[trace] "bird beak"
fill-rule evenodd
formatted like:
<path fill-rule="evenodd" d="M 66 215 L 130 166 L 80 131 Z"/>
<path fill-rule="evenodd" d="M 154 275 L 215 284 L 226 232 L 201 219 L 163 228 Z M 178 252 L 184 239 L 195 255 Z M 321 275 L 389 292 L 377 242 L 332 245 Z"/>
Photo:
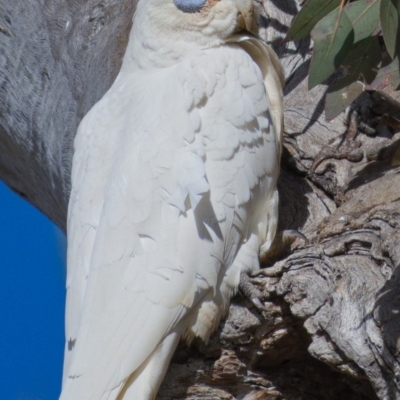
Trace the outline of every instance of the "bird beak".
<path fill-rule="evenodd" d="M 238 10 L 239 14 L 238 23 L 238 27 L 243 28 L 241 29 L 245 28 L 248 32 L 253 32 L 254 34 L 254 8 L 253 1 L 251 0 L 234 0 L 234 2 Z"/>

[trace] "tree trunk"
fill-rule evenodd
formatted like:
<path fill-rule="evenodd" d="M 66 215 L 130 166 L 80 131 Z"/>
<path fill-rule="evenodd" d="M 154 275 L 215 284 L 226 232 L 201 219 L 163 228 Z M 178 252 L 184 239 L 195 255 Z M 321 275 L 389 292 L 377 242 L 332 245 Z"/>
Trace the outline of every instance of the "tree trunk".
<path fill-rule="evenodd" d="M 379 93 L 365 93 L 347 114 L 327 123 L 323 114 L 324 84 L 307 91 L 307 76 L 311 44 L 309 39 L 296 43 L 283 43 L 282 39 L 298 7 L 293 0 L 255 2 L 262 16 L 260 34 L 278 53 L 286 71 L 287 81 L 285 92 L 285 145 L 280 182 L 280 230 L 298 229 L 308 237 L 308 244 L 299 239 L 290 244 L 278 235 L 274 252 L 265 263 L 266 269 L 251 281 L 262 291 L 266 311 L 261 312 L 239 294 L 233 301 L 228 315 L 207 345 L 197 342 L 188 348 L 183 343 L 176 353 L 157 399 L 265 399 L 306 400 L 400 399 L 400 248 L 396 245 L 400 237 L 400 170 L 393 161 L 393 154 L 400 145 L 400 135 L 381 118 L 375 130 L 359 131 L 359 121 L 366 125 L 381 115 L 398 113 L 396 102 Z M 109 87 L 118 72 L 126 45 L 136 2 L 130 0 L 3 0 L 0 4 L 0 178 L 64 229 L 70 186 L 70 172 L 73 138 L 80 120 Z"/>

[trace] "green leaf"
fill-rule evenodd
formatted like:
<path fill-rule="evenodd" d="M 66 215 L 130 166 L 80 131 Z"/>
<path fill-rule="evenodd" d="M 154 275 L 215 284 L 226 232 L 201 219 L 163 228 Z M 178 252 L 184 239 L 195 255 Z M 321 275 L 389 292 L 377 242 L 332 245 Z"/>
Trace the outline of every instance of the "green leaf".
<path fill-rule="evenodd" d="M 383 36 L 386 47 L 390 56 L 394 58 L 396 54 L 396 50 L 398 45 L 399 23 L 399 0 L 381 0 L 380 13 L 380 19 Z"/>
<path fill-rule="evenodd" d="M 285 39 L 287 41 L 295 40 L 299 40 L 309 35 L 311 31 L 318 21 L 322 19 L 326 15 L 333 10 L 340 4 L 341 0 L 308 0 L 301 10 L 294 19 L 290 27 Z"/>
<path fill-rule="evenodd" d="M 314 49 L 311 61 L 309 75 L 309 89 L 324 81 L 339 67 L 353 43 L 354 37 L 354 32 L 350 21 L 343 9 L 338 7 L 318 22 L 312 31 L 311 36 L 314 41 Z"/>
<path fill-rule="evenodd" d="M 368 90 L 383 90 L 391 85 L 395 90 L 400 84 L 400 78 L 399 61 L 396 57 L 390 64 L 380 69 L 374 81 L 369 85 L 367 87 Z"/>
<path fill-rule="evenodd" d="M 328 121 L 336 117 L 348 106 L 365 90 L 365 85 L 357 80 L 361 77 L 367 82 L 372 82 L 376 76 L 378 70 L 378 66 L 381 62 L 381 49 L 379 44 L 379 40 L 375 35 L 362 40 L 357 43 L 352 47 L 343 61 L 342 66 L 347 70 L 347 76 L 328 88 L 325 100 L 325 116 Z"/>
<path fill-rule="evenodd" d="M 379 0 L 360 0 L 347 4 L 344 9 L 353 26 L 355 37 L 353 42 L 357 42 L 370 36 L 376 31 L 379 26 Z"/>
<path fill-rule="evenodd" d="M 378 37 L 369 37 L 358 42 L 351 48 L 342 64 L 347 72 L 347 76 L 328 88 L 325 103 L 325 115 L 327 120 L 331 120 L 337 116 L 359 96 L 364 90 L 364 84 L 357 80 L 361 77 L 367 82 L 372 82 L 376 76 L 378 71 L 378 66 L 381 61 L 381 51 Z"/>
<path fill-rule="evenodd" d="M 364 90 L 364 85 L 360 82 L 354 81 L 352 75 L 343 79 L 336 84 L 329 87 L 326 97 L 325 102 L 325 116 L 327 120 L 331 120 L 337 116 L 359 96 Z"/>
<path fill-rule="evenodd" d="M 370 83 L 374 80 L 378 72 L 378 67 L 381 62 L 381 50 L 378 37 L 368 37 L 358 42 L 351 48 L 342 64 L 346 69 L 349 76 L 353 76 L 354 80 L 356 80 L 362 77 L 366 83 Z"/>

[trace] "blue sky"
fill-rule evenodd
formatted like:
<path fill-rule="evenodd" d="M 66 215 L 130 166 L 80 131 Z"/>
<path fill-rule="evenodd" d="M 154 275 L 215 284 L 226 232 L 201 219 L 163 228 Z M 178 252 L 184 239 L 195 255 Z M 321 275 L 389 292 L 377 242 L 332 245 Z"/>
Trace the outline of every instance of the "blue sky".
<path fill-rule="evenodd" d="M 0 180 L 0 335 L 0 400 L 56 400 L 59 396 L 61 381 L 64 338 L 65 272 L 65 237 L 51 221 L 32 206 L 11 191 Z"/>

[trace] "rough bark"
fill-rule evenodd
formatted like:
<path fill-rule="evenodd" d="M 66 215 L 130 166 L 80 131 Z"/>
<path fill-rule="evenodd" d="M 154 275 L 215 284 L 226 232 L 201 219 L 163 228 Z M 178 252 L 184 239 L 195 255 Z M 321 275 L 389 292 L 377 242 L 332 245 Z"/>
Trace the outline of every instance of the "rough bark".
<path fill-rule="evenodd" d="M 158 397 L 162 399 L 330 399 L 400 399 L 400 250 L 397 244 L 400 237 L 400 170 L 392 162 L 392 156 L 400 144 L 400 136 L 381 114 L 396 115 L 398 104 L 379 94 L 366 93 L 349 112 L 328 123 L 323 114 L 324 84 L 308 92 L 306 80 L 311 46 L 309 39 L 295 44 L 282 43 L 282 39 L 298 6 L 293 0 L 255 2 L 262 14 L 260 35 L 277 50 L 286 71 L 287 83 L 285 91 L 286 121 L 285 148 L 279 185 L 281 198 L 280 229 L 298 229 L 308 237 L 308 244 L 298 240 L 290 244 L 278 239 L 274 254 L 265 261 L 266 269 L 251 281 L 261 290 L 266 310 L 261 312 L 239 294 L 233 301 L 228 314 L 207 345 L 197 342 L 189 348 L 183 343 L 175 355 Z M 135 2 L 131 0 L 3 0 L 0 4 L 0 178 L 65 229 L 73 138 L 80 119 L 108 88 L 117 74 L 126 44 Z M 360 125 L 376 124 L 375 131 L 358 129 Z"/>

